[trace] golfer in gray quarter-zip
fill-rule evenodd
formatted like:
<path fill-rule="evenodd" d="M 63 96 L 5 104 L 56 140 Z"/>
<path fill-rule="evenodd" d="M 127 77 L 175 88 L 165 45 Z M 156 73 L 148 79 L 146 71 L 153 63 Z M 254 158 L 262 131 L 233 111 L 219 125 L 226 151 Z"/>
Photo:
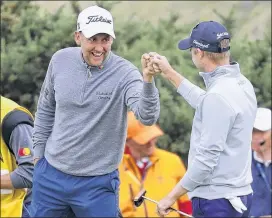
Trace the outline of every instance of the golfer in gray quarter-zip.
<path fill-rule="evenodd" d="M 154 82 L 153 76 L 155 72 L 142 56 L 143 76 L 133 64 L 110 51 L 111 42 L 115 37 L 112 17 L 109 12 L 102 8 L 93 6 L 82 11 L 79 16 L 75 40 L 82 47 L 72 47 L 63 49 L 56 52 L 51 59 L 43 86 L 40 95 L 35 116 L 35 121 L 33 137 L 34 141 L 34 158 L 36 173 L 33 184 L 33 211 L 32 216 L 58 216 L 67 209 L 72 209 L 77 217 L 90 216 L 88 217 L 107 216 L 114 217 L 118 212 L 118 194 L 119 178 L 117 169 L 123 155 L 127 125 L 127 113 L 130 108 L 139 120 L 146 125 L 152 125 L 158 120 L 160 109 L 159 94 Z M 52 197 L 41 196 L 44 188 L 46 193 Z M 61 209 L 55 204 L 61 204 Z M 55 191 L 54 186 L 59 184 Z M 101 195 L 101 201 L 97 196 Z"/>
<path fill-rule="evenodd" d="M 110 52 L 103 64 L 103 68 L 93 67 L 88 66 L 83 60 L 81 54 L 81 48 L 68 48 L 58 51 L 52 58 L 41 95 L 36 115 L 34 133 L 34 147 L 35 157 L 41 157 L 45 155 L 46 158 L 51 165 L 64 172 L 69 174 L 81 176 L 87 176 L 102 175 L 111 172 L 117 168 L 122 156 L 126 135 L 126 127 L 127 107 L 130 107 L 144 124 L 152 124 L 156 121 L 159 114 L 159 95 L 154 83 L 143 83 L 142 77 L 137 68 L 124 59 Z"/>

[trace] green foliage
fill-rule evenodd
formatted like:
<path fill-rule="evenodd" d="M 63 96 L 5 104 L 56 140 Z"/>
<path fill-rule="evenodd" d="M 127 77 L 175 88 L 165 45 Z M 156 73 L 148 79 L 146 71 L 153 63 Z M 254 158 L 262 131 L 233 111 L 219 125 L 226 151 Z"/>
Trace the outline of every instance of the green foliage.
<path fill-rule="evenodd" d="M 111 11 L 114 6 L 115 5 L 121 2 L 119 1 L 96 1 L 96 5 L 100 7 L 104 8 L 109 11 Z"/>
<path fill-rule="evenodd" d="M 80 8 L 76 1 L 71 2 L 72 13 L 67 14 L 62 7 L 53 15 L 26 1 L 14 1 L 1 3 L 1 94 L 14 100 L 25 106 L 34 112 L 42 83 L 44 79 L 51 56 L 59 49 L 76 45 L 73 38 L 73 33 L 76 27 L 76 19 Z M 192 62 L 190 53 L 178 50 L 177 45 L 179 40 L 188 36 L 194 24 L 190 25 L 177 25 L 178 15 L 173 13 L 166 19 L 162 20 L 155 26 L 146 21 L 139 20 L 133 15 L 122 20 L 115 27 L 116 38 L 112 48 L 115 53 L 129 60 L 140 69 L 140 58 L 143 53 L 155 51 L 167 57 L 173 67 L 191 81 L 203 88 L 204 84 Z M 194 111 L 183 99 L 169 82 L 159 76 L 155 78 L 157 86 L 160 92 L 161 112 L 159 123 L 166 134 L 159 141 L 159 146 L 182 155 L 188 152 L 192 122 Z M 233 58 L 239 62 L 242 71 L 251 81 L 255 87 L 259 105 L 271 108 L 271 29 L 269 29 L 266 38 L 261 41 L 250 42 L 246 40 L 238 41 L 234 38 L 231 45 Z M 232 9 L 229 16 L 221 17 L 223 23 L 231 29 L 235 28 L 235 20 L 231 19 L 235 9 Z M 99 1 L 98 4 L 110 10 L 118 2 L 109 2 Z"/>
<path fill-rule="evenodd" d="M 221 22 L 227 29 L 230 34 L 233 35 L 233 31 L 236 27 L 236 21 L 237 17 L 235 17 L 237 11 L 235 9 L 235 5 L 233 5 L 228 15 L 226 16 L 222 15 L 221 13 L 214 9 L 213 12 L 220 18 Z"/>
<path fill-rule="evenodd" d="M 14 1 L 12 2 L 5 2 L 1 7 L 1 11 L 6 16 L 3 18 L 4 24 L 4 29 L 1 35 L 1 93 L 6 96 L 11 98 L 34 111 L 35 109 L 35 105 L 48 65 L 50 59 L 53 53 L 59 49 L 68 46 L 75 46 L 73 39 L 73 31 L 76 26 L 76 16 L 74 15 L 64 13 L 63 8 L 60 8 L 53 16 L 28 2 Z"/>
<path fill-rule="evenodd" d="M 253 42 L 238 42 L 241 43 L 239 50 L 236 46 L 235 52 L 233 54 L 234 59 L 237 59 L 240 65 L 241 70 L 246 77 L 251 81 L 255 89 L 256 94 L 258 102 L 258 106 L 271 108 L 271 36 L 267 36 L 264 40 L 260 41 L 260 40 Z"/>

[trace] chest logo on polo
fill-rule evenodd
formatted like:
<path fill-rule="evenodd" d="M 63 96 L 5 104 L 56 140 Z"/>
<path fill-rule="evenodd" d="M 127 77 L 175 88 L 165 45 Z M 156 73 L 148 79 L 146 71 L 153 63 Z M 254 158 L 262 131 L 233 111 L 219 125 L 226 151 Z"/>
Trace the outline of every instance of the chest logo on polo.
<path fill-rule="evenodd" d="M 98 91 L 97 90 L 96 95 L 99 100 L 110 100 L 113 93 L 112 94 L 112 90 L 111 92 L 105 91 Z"/>

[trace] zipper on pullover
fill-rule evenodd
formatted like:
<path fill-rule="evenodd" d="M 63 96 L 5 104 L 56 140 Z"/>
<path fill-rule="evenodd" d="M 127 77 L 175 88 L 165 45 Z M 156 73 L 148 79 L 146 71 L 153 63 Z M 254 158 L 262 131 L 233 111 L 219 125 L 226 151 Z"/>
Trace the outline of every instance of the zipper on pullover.
<path fill-rule="evenodd" d="M 91 78 L 92 74 L 89 66 L 87 66 L 87 68 L 86 75 L 87 73 L 86 77 L 82 91 L 81 95 L 81 99 L 80 103 L 83 103 L 86 90 L 88 80 Z"/>

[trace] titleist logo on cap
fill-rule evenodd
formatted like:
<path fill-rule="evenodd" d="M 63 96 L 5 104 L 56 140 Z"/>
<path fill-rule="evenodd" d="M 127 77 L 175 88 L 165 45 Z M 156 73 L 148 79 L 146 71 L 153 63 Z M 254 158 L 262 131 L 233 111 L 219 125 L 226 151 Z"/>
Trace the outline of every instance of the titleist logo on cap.
<path fill-rule="evenodd" d="M 103 22 L 111 24 L 112 22 L 112 20 L 105 18 L 102 16 L 96 15 L 94 16 L 90 16 L 88 17 L 89 21 L 85 24 L 89 24 L 91 22 Z"/>
<path fill-rule="evenodd" d="M 193 43 L 197 45 L 202 48 L 208 48 L 209 46 L 209 44 L 205 44 L 207 45 L 201 43 L 201 42 L 196 41 L 198 40 L 193 40 Z"/>

